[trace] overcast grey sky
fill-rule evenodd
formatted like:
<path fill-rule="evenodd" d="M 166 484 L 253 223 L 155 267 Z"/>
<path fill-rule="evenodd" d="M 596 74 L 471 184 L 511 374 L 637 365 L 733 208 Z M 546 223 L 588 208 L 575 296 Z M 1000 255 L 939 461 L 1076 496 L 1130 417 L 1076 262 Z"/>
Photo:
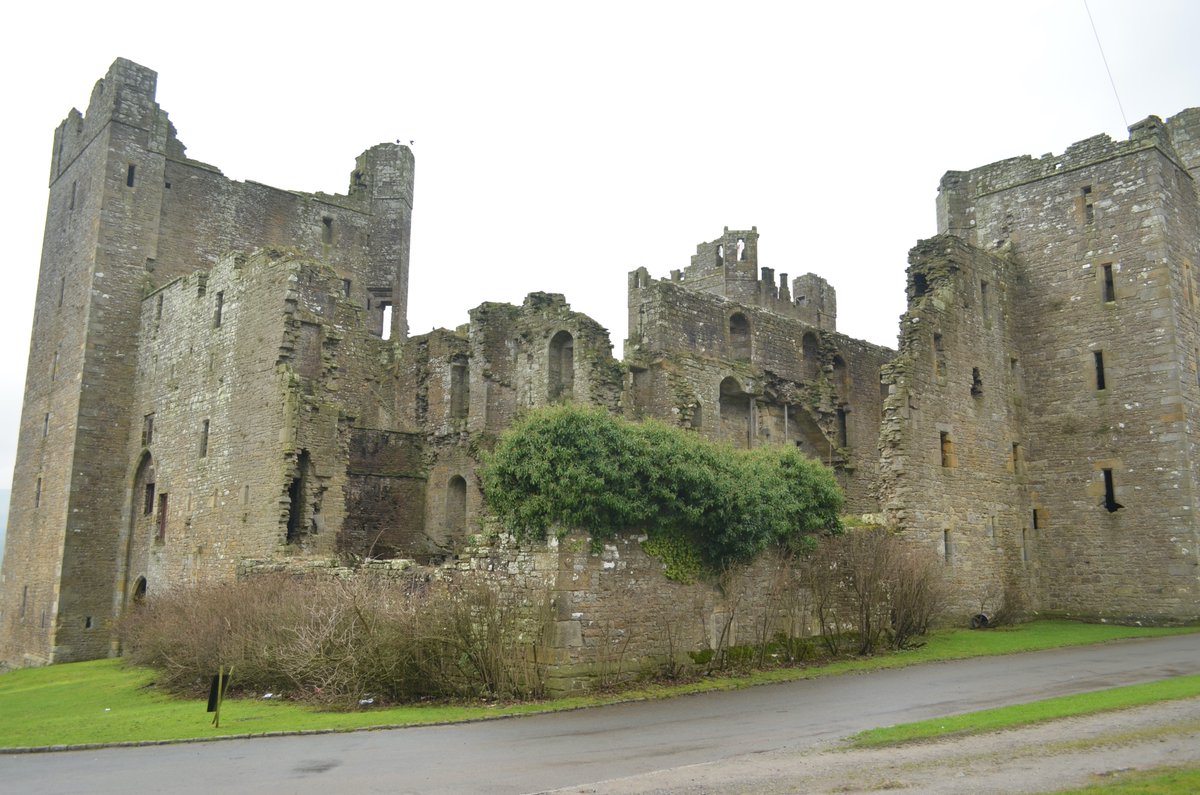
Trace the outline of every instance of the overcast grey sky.
<path fill-rule="evenodd" d="M 0 352 L 0 482 L 11 472 L 39 259 L 53 131 L 72 106 L 84 109 L 93 84 L 120 55 L 158 71 L 158 98 L 193 157 L 221 168 L 228 177 L 306 191 L 345 192 L 355 155 L 378 141 L 413 140 L 417 164 L 409 311 L 412 334 L 465 323 L 468 309 L 486 300 L 518 302 L 531 290 L 562 292 L 573 306 L 609 327 L 618 357 L 626 331 L 625 274 L 643 265 L 656 277 L 687 264 L 696 243 L 717 237 L 725 226 L 760 230 L 760 263 L 795 276 L 812 270 L 831 281 L 838 293 L 840 331 L 894 347 L 909 247 L 935 232 L 934 199 L 941 174 L 1023 154 L 1039 156 L 1101 132 L 1124 139 L 1126 123 L 1200 104 L 1200 3 L 1177 0 L 1089 0 L 1125 112 L 1122 120 L 1082 0 L 1005 0 L 1001 2 L 639 3 L 232 3 L 176 4 L 155 3 L 45 3 L 8 12 L 0 63 L 9 79 L 5 134 L 9 176 L 1 197 L 10 253 L 0 312 L 8 342 Z"/>

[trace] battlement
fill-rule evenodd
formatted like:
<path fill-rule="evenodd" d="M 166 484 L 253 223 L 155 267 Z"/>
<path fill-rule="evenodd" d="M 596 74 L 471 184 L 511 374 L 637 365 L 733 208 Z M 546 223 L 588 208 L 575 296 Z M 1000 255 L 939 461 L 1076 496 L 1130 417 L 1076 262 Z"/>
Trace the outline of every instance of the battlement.
<path fill-rule="evenodd" d="M 1194 108 L 1183 111 L 1165 124 L 1158 116 L 1151 116 L 1130 126 L 1128 140 L 1116 141 L 1105 133 L 1073 143 L 1060 156 L 1049 152 L 1036 159 L 1027 155 L 998 161 L 969 171 L 947 171 L 940 181 L 937 201 L 938 233 L 970 228 L 971 206 L 976 199 L 1040 180 L 1057 177 L 1107 161 L 1155 148 L 1184 172 L 1200 167 L 1200 109 Z M 1188 156 L 1183 158 L 1175 146 L 1177 140 Z"/>

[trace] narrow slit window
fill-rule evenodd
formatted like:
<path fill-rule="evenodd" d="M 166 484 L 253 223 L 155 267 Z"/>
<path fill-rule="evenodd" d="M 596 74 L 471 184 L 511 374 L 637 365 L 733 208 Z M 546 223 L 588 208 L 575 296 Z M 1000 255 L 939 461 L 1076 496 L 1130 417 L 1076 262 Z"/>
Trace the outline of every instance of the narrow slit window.
<path fill-rule="evenodd" d="M 844 448 L 848 448 L 848 435 L 847 412 L 846 408 L 837 408 L 837 419 L 838 441 L 839 447 Z"/>
<path fill-rule="evenodd" d="M 42 478 L 38 477 L 35 484 L 34 505 L 35 508 L 41 507 L 40 506 L 42 487 Z"/>
<path fill-rule="evenodd" d="M 155 541 L 161 543 L 165 540 L 168 511 L 168 496 L 165 492 L 158 495 L 158 509 L 156 529 Z"/>
<path fill-rule="evenodd" d="M 1028 545 L 1028 532 L 1026 528 L 1022 528 L 1021 535 L 1021 546 L 1022 562 L 1026 564 L 1029 560 Z"/>
<path fill-rule="evenodd" d="M 215 296 L 215 307 L 213 328 L 217 328 L 222 325 L 223 313 L 223 291 L 218 291 Z"/>
<path fill-rule="evenodd" d="M 155 319 L 157 320 L 161 320 L 163 308 L 163 294 L 159 293 L 156 300 Z"/>
<path fill-rule="evenodd" d="M 154 413 L 150 413 L 144 416 L 142 434 L 142 446 L 147 447 L 153 443 L 154 429 Z"/>
<path fill-rule="evenodd" d="M 135 178 L 136 166 L 133 164 L 128 164 L 127 170 L 126 183 L 127 187 L 134 187 L 135 183 Z"/>
<path fill-rule="evenodd" d="M 1105 468 L 1102 470 L 1105 492 L 1104 505 L 1106 510 L 1110 513 L 1114 513 L 1125 506 L 1117 502 L 1115 495 L 1115 486 L 1112 468 Z"/>
<path fill-rule="evenodd" d="M 972 380 L 971 395 L 975 397 L 983 396 L 983 384 L 980 371 L 978 367 L 972 368 Z"/>
<path fill-rule="evenodd" d="M 989 310 L 989 285 L 987 281 L 980 280 L 980 295 L 981 311 L 985 324 L 989 324 L 990 317 Z"/>
<path fill-rule="evenodd" d="M 322 218 L 322 242 L 325 244 L 333 244 L 333 218 L 327 216 Z"/>
<path fill-rule="evenodd" d="M 1103 292 L 1103 299 L 1105 303 L 1115 302 L 1116 298 L 1115 293 L 1115 285 L 1113 271 L 1113 265 L 1109 263 L 1102 264 Z"/>
<path fill-rule="evenodd" d="M 952 550 L 951 533 L 948 529 L 943 531 L 943 549 L 945 562 L 948 564 L 952 564 Z"/>
<path fill-rule="evenodd" d="M 143 514 L 148 516 L 152 514 L 154 509 L 155 486 L 155 482 L 150 482 L 145 485 L 144 495 Z"/>
<path fill-rule="evenodd" d="M 1041 525 L 1039 511 L 1038 509 L 1034 508 L 1032 511 L 1032 526 L 1034 530 L 1040 529 Z"/>
<path fill-rule="evenodd" d="M 210 420 L 206 419 L 202 421 L 199 444 L 199 457 L 203 458 L 207 457 L 209 437 Z"/>
<path fill-rule="evenodd" d="M 1092 190 L 1091 186 L 1084 186 L 1081 191 L 1084 209 L 1084 215 L 1085 223 L 1089 225 L 1094 223 L 1095 218 L 1094 209 L 1094 205 L 1092 199 Z"/>
<path fill-rule="evenodd" d="M 1106 390 L 1106 384 L 1104 360 L 1102 351 L 1094 351 L 1094 356 L 1095 378 L 1097 391 Z"/>
<path fill-rule="evenodd" d="M 382 317 L 381 338 L 386 341 L 390 339 L 392 330 L 392 324 L 393 310 L 392 303 L 382 303 Z"/>
<path fill-rule="evenodd" d="M 73 182 L 72 184 L 70 201 L 69 208 L 70 210 L 74 210 L 76 207 L 77 191 L 77 182 Z"/>
<path fill-rule="evenodd" d="M 65 277 L 60 277 L 60 288 L 58 298 L 58 307 L 62 307 L 64 302 L 65 292 Z"/>
<path fill-rule="evenodd" d="M 43 420 L 43 438 L 46 438 L 48 436 L 50 413 L 45 413 Z"/>
<path fill-rule="evenodd" d="M 1014 474 L 1020 474 L 1022 470 L 1022 458 L 1021 447 L 1019 443 L 1014 442 L 1012 445 L 1012 450 L 1011 454 L 1012 458 L 1012 463 Z"/>
<path fill-rule="evenodd" d="M 935 375 L 942 376 L 946 374 L 946 361 L 944 349 L 943 336 L 939 333 L 934 333 L 933 338 Z"/>
<path fill-rule="evenodd" d="M 955 463 L 954 447 L 949 432 L 940 432 L 940 445 L 941 467 L 953 467 Z"/>

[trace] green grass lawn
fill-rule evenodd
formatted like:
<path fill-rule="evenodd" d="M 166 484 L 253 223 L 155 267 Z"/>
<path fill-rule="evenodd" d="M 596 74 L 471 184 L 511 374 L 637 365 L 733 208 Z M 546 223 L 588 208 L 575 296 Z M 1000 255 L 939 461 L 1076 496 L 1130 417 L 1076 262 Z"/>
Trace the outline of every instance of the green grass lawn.
<path fill-rule="evenodd" d="M 1018 727 L 1046 721 L 1144 705 L 1170 700 L 1200 696 L 1200 675 L 1178 677 L 1148 683 L 1077 694 L 893 726 L 865 731 L 850 738 L 853 747 L 875 747 L 950 736 L 961 736 Z"/>
<path fill-rule="evenodd" d="M 1063 621 L 1040 621 L 1014 628 L 983 631 L 949 630 L 933 633 L 923 647 L 910 651 L 800 668 L 778 669 L 741 676 L 711 677 L 679 685 L 651 685 L 622 692 L 533 703 L 486 706 L 427 705 L 346 712 L 324 712 L 288 702 L 230 699 L 223 705 L 221 729 L 212 728 L 204 701 L 173 698 L 153 688 L 154 672 L 106 660 L 19 670 L 0 675 L 0 747 L 25 747 L 171 740 L 294 731 L 343 730 L 381 726 L 451 722 L 576 708 L 626 700 L 664 698 L 682 694 L 908 665 L 937 660 L 949 660 L 1102 642 L 1122 638 L 1158 636 L 1198 631 L 1194 628 L 1159 629 L 1088 624 Z"/>
<path fill-rule="evenodd" d="M 1135 771 L 1113 775 L 1111 779 L 1082 788 L 1059 791 L 1053 795 L 1098 795 L 1102 793 L 1114 795 L 1192 795 L 1200 791 L 1200 768 L 1160 769 L 1144 771 Z"/>

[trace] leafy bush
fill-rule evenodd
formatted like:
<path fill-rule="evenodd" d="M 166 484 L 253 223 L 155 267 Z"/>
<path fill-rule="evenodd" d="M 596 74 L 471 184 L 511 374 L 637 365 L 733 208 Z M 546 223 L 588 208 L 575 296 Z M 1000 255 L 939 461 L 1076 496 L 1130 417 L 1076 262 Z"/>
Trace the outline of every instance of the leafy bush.
<path fill-rule="evenodd" d="M 522 540 L 541 540 L 552 527 L 583 530 L 600 542 L 626 531 L 644 531 L 649 537 L 649 550 L 659 547 L 676 550 L 681 538 L 691 544 L 704 568 L 713 573 L 753 559 L 774 543 L 795 550 L 810 549 L 814 533 L 838 531 L 842 496 L 830 471 L 791 448 L 776 447 L 739 451 L 704 440 L 696 434 L 655 422 L 633 424 L 614 417 L 602 409 L 567 405 L 533 411 L 503 433 L 484 467 L 483 484 L 489 508 Z"/>
<path fill-rule="evenodd" d="M 219 666 L 235 668 L 231 686 L 244 692 L 282 692 L 306 700 L 350 706 L 368 695 L 378 702 L 410 701 L 430 697 L 525 697 L 542 695 L 538 655 L 545 605 L 516 605 L 485 586 L 463 587 L 449 583 L 414 580 L 401 584 L 358 577 L 345 580 L 260 576 L 227 584 L 175 590 L 154 597 L 124 618 L 121 629 L 126 655 L 132 662 L 159 670 L 159 684 L 174 692 L 201 692 Z"/>

